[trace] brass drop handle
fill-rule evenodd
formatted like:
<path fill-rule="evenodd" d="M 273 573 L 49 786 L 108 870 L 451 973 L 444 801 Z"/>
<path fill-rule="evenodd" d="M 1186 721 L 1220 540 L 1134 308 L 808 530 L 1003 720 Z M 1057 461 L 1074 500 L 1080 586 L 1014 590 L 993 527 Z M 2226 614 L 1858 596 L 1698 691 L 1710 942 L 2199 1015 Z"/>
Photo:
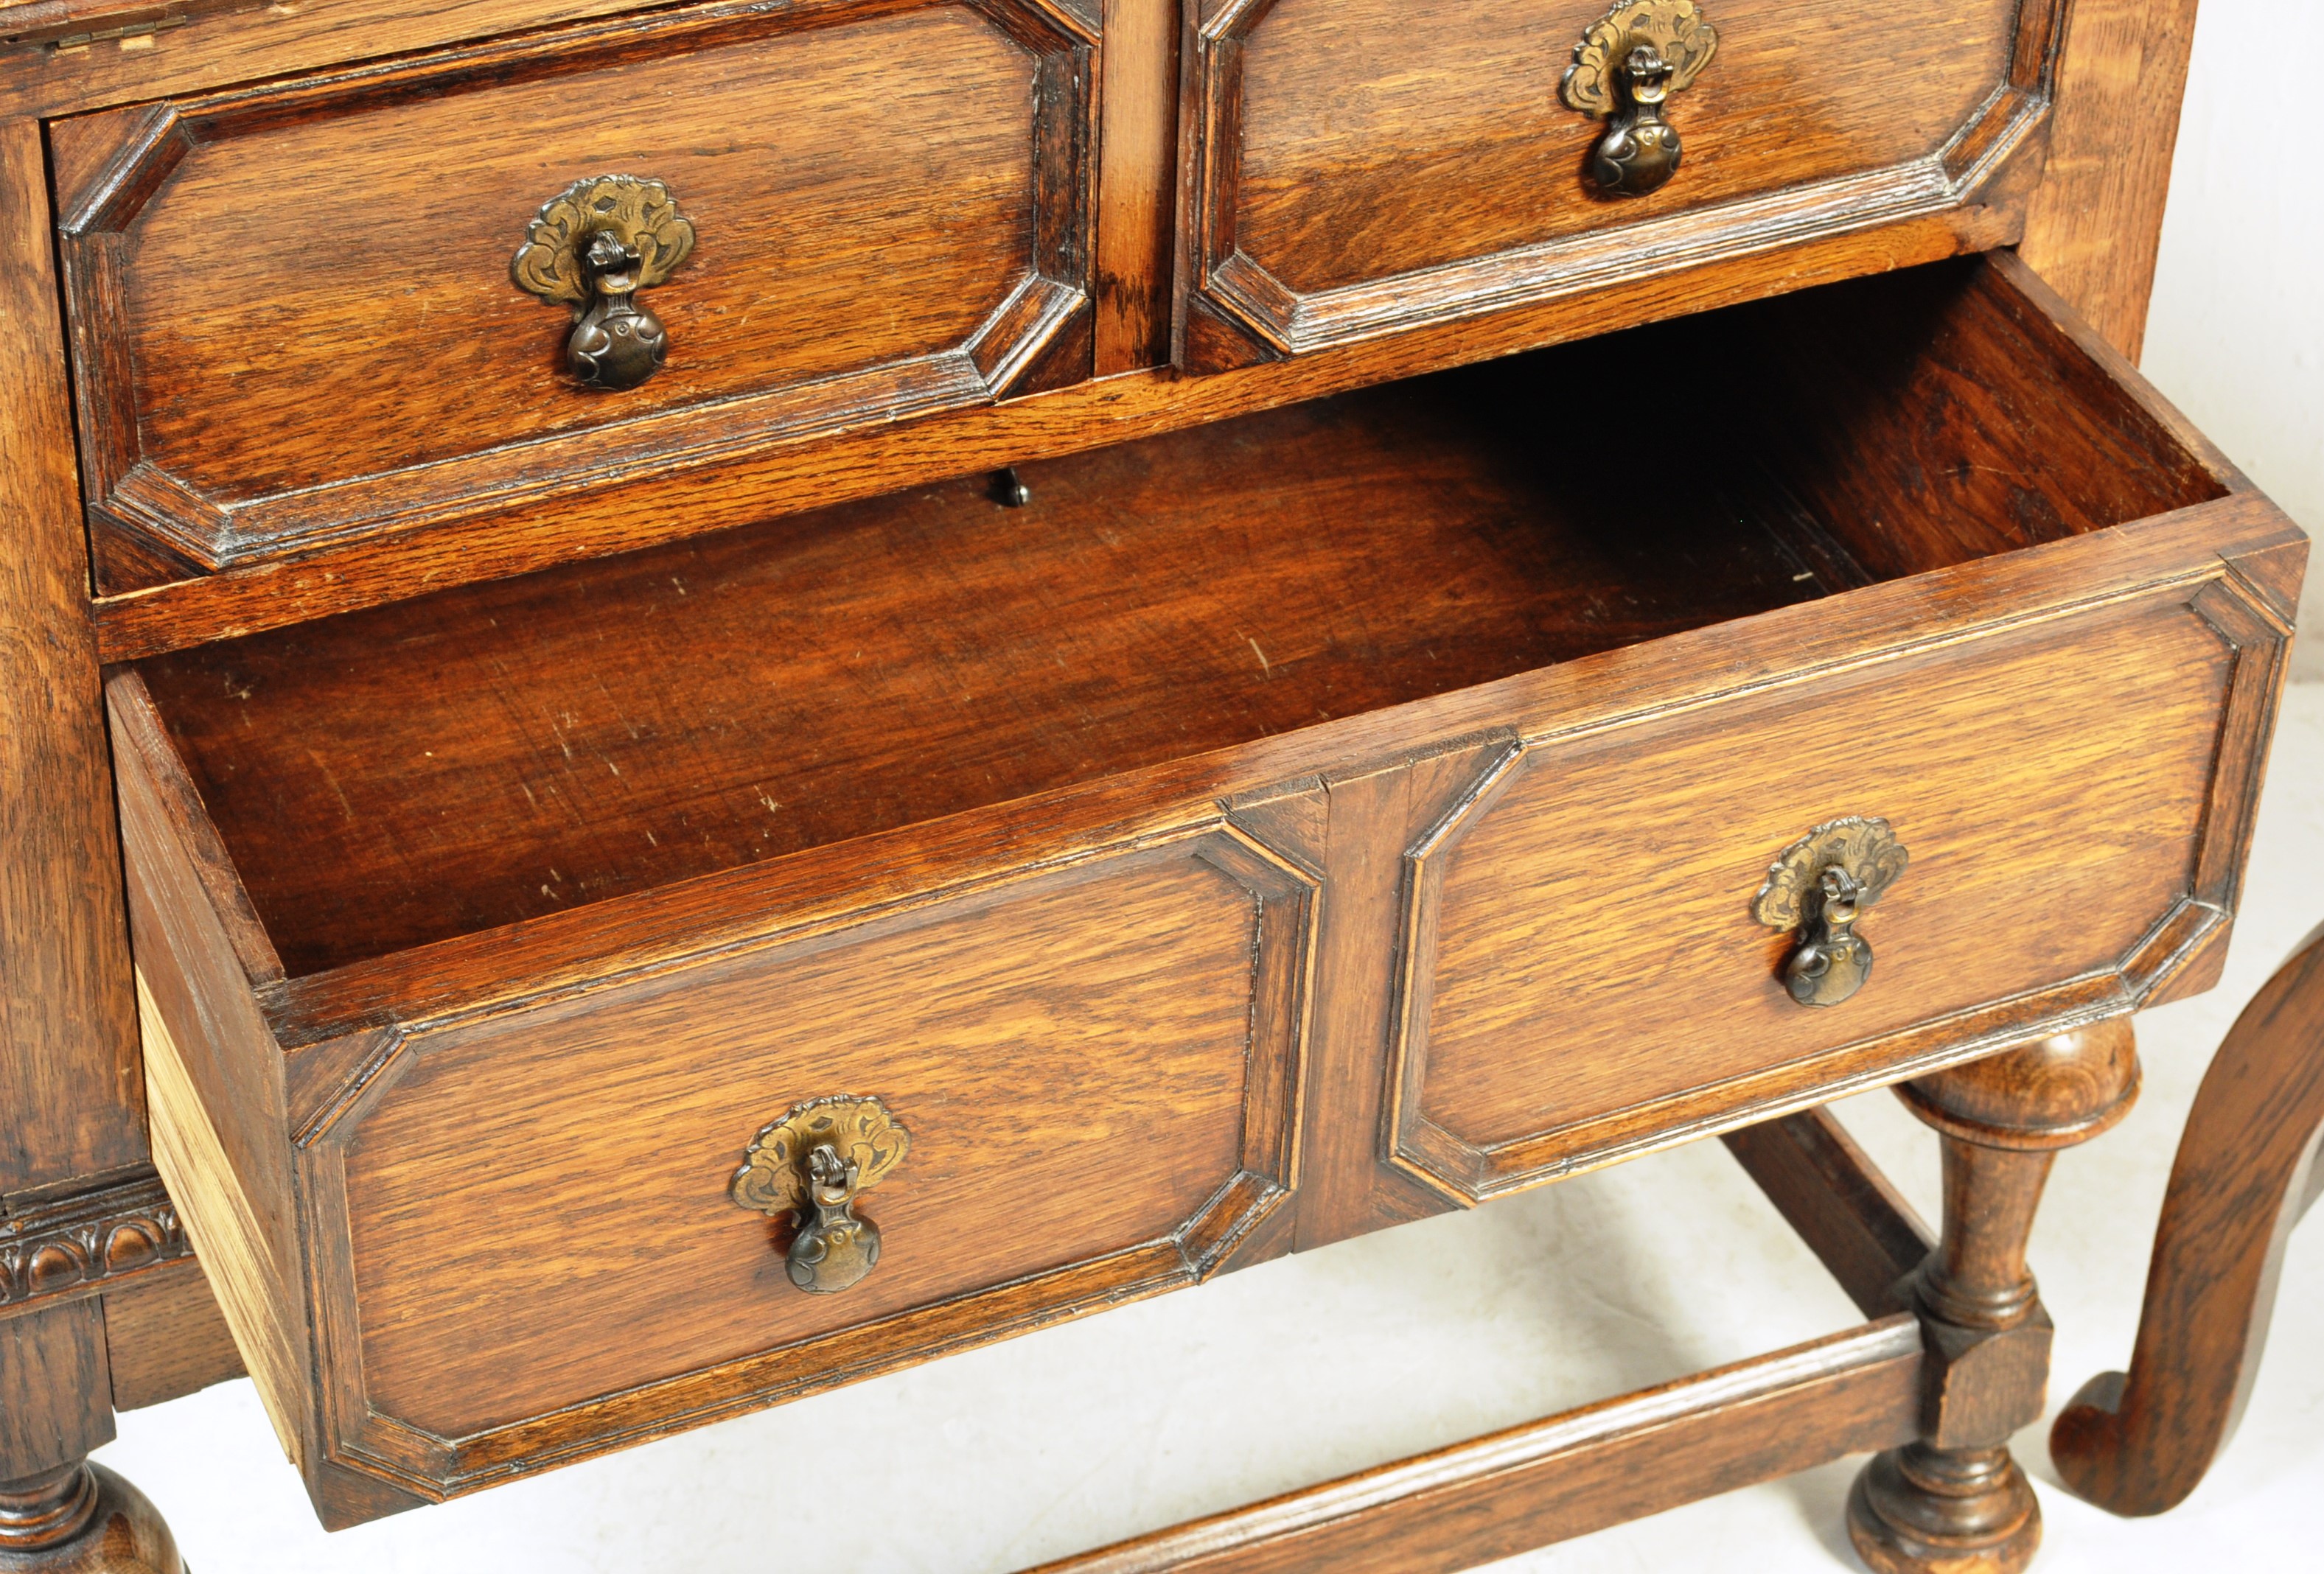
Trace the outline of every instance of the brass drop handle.
<path fill-rule="evenodd" d="M 1785 959 L 1781 976 L 1791 998 L 1803 1006 L 1833 1007 L 1853 997 L 1868 979 L 1875 960 L 1872 946 L 1856 928 L 1863 909 L 1877 902 L 1908 866 L 1909 853 L 1885 819 L 1852 816 L 1821 824 L 1784 851 L 1772 866 L 1754 902 L 1754 916 L 1772 928 L 1795 930 L 1798 941 Z"/>
<path fill-rule="evenodd" d="M 1588 170 L 1593 184 L 1610 196 L 1643 196 L 1661 188 L 1678 170 L 1683 151 L 1678 131 L 1663 115 L 1669 96 L 1688 87 L 1716 51 L 1718 33 L 1692 0 L 1623 0 L 1587 30 L 1562 81 L 1560 97 L 1569 108 L 1610 122 L 1589 155 Z"/>
<path fill-rule="evenodd" d="M 853 1213 L 858 1196 L 893 1173 L 909 1149 L 910 1133 L 876 1099 L 838 1095 L 800 1103 L 760 1130 L 729 1186 L 736 1205 L 774 1217 L 788 1215 L 795 1231 L 786 1252 L 786 1272 L 793 1285 L 810 1293 L 835 1293 L 849 1289 L 868 1275 L 880 1260 L 881 1239 L 878 1225 Z"/>
<path fill-rule="evenodd" d="M 542 206 L 512 262 L 512 277 L 518 287 L 544 299 L 571 307 L 574 323 L 566 343 L 567 369 L 585 387 L 612 391 L 636 387 L 659 369 L 668 350 L 668 334 L 659 317 L 635 299 L 639 291 L 662 283 L 692 251 L 696 231 L 663 182 L 616 174 L 577 181 Z"/>

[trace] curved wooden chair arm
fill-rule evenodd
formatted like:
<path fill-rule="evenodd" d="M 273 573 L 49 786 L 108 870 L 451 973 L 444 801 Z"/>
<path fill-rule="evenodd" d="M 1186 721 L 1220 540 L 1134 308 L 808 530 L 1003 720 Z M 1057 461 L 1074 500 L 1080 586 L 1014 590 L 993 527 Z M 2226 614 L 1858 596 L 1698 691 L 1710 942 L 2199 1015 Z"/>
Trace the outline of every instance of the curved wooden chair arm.
<path fill-rule="evenodd" d="M 2193 1491 L 2232 1434 L 2254 1384 L 2274 1300 L 2279 1266 L 2290 1234 L 2324 1181 L 2317 1153 L 2324 1133 L 2324 926 L 2310 934 L 2239 1017 L 2205 1076 L 2179 1147 L 2155 1241 L 2131 1372 L 2102 1374 L 2084 1385 L 2053 1426 L 2050 1445 L 2055 1468 L 2076 1494 L 2120 1515 L 2153 1515 L 2176 1505 Z"/>

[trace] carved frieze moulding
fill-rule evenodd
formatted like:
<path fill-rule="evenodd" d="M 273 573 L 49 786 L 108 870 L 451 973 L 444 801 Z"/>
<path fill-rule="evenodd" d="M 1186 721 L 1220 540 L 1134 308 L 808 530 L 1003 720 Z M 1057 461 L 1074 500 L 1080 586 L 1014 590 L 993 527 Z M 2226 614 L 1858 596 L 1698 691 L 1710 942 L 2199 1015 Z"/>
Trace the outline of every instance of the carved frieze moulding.
<path fill-rule="evenodd" d="M 23 1202 L 0 1211 L 0 1311 L 13 1311 L 23 1303 L 94 1291 L 141 1271 L 190 1255 L 192 1250 L 176 1210 L 157 1175 L 148 1173 L 61 1198 Z"/>

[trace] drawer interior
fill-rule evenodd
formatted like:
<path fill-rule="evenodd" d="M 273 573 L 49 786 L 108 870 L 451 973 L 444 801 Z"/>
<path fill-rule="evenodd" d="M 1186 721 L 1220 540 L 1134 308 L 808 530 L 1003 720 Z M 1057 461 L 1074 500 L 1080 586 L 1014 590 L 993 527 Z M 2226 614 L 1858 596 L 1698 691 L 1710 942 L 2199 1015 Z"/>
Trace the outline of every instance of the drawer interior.
<path fill-rule="evenodd" d="M 296 976 L 738 866 L 1386 707 L 1812 598 L 2163 513 L 2224 494 L 2204 464 L 1989 265 L 1975 259 L 1858 281 L 1022 467 L 1031 502 L 1005 508 L 977 477 L 149 658 L 137 667 L 288 973 Z"/>

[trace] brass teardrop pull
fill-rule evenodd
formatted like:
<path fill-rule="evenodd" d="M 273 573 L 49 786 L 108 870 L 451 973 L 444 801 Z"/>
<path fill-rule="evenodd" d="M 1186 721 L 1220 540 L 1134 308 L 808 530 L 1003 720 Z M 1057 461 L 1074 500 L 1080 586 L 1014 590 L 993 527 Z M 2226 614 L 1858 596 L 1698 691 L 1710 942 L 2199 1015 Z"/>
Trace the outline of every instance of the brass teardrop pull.
<path fill-rule="evenodd" d="M 695 229 L 662 182 L 617 174 L 578 181 L 543 205 L 512 262 L 512 276 L 517 286 L 542 299 L 571 307 L 575 321 L 565 345 L 567 369 L 585 386 L 609 391 L 632 388 L 646 381 L 663 364 L 669 338 L 661 319 L 635 299 L 639 291 L 662 283 L 692 251 Z"/>
<path fill-rule="evenodd" d="M 1772 866 L 1754 901 L 1754 916 L 1772 928 L 1796 930 L 1798 942 L 1784 962 L 1783 976 L 1787 992 L 1803 1006 L 1831 1007 L 1850 999 L 1868 979 L 1875 957 L 1869 942 L 1855 928 L 1863 909 L 1877 902 L 1908 866 L 1909 853 L 1884 819 L 1852 816 L 1822 824 L 1784 850 Z"/>
<path fill-rule="evenodd" d="M 877 1099 L 839 1095 L 800 1103 L 761 1130 L 730 1183 L 730 1195 L 738 1205 L 775 1218 L 788 1213 L 796 1232 L 786 1253 L 788 1276 L 799 1289 L 813 1293 L 837 1293 L 862 1281 L 879 1262 L 881 1244 L 878 1225 L 853 1211 L 859 1195 L 894 1172 L 909 1149 L 910 1136 Z"/>
<path fill-rule="evenodd" d="M 1678 170 L 1683 151 L 1678 131 L 1663 115 L 1668 97 L 1687 87 L 1712 58 L 1719 36 L 1692 0 L 1623 0 L 1586 32 L 1561 83 L 1561 98 L 1569 108 L 1610 122 L 1589 157 L 1590 178 L 1604 193 L 1640 197 L 1661 188 Z"/>

